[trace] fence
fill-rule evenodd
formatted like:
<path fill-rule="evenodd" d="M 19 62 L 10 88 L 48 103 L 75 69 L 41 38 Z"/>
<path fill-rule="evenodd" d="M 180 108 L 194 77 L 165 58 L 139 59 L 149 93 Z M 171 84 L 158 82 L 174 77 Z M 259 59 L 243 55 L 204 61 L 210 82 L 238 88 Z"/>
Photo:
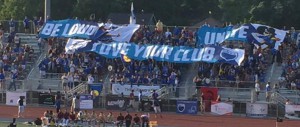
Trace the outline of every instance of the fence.
<path fill-rule="evenodd" d="M 244 116 L 247 115 L 247 104 L 251 103 L 252 97 L 251 93 L 252 88 L 247 88 L 225 87 L 218 87 L 222 98 L 222 102 L 232 102 L 233 108 L 233 113 L 240 116 Z M 94 108 L 102 108 L 114 110 L 128 110 L 137 111 L 140 107 L 137 96 L 135 99 L 136 100 L 133 108 L 128 108 L 129 101 L 129 97 L 127 96 L 113 95 L 106 92 L 102 92 L 96 103 Z M 179 92 L 186 90 L 186 87 L 177 87 L 175 91 L 172 87 L 165 87 L 165 89 L 169 89 L 170 94 L 160 100 L 162 110 L 166 112 L 177 112 L 177 100 L 187 100 L 198 101 L 198 105 L 200 103 L 198 99 L 199 99 L 199 95 L 195 94 L 194 98 L 178 98 Z M 269 117 L 274 117 L 279 116 L 283 117 L 285 113 L 285 105 L 286 97 L 280 95 L 280 94 L 276 92 L 272 93 L 272 97 L 270 102 L 265 102 L 268 108 L 266 116 Z M 38 104 L 39 100 L 39 93 L 47 93 L 47 90 L 32 90 L 35 88 L 31 88 L 33 83 L 27 83 L 32 81 L 22 80 L 24 81 L 17 81 L 19 85 L 19 91 L 24 91 L 29 90 L 27 91 L 28 101 L 27 99 L 28 104 Z M 151 97 L 144 97 L 143 103 L 145 107 L 144 111 L 153 111 L 151 104 L 152 102 Z M 3 90 L 0 95 L 1 97 L 1 102 L 3 103 L 5 102 L 6 94 Z M 192 87 L 194 91 L 187 91 L 195 93 L 195 87 Z M 102 91 L 107 91 L 105 86 Z M 232 100 L 226 100 L 229 96 Z M 65 99 L 69 101 L 67 104 L 71 104 L 69 99 Z M 52 91 L 52 95 L 55 94 L 55 91 Z M 210 111 L 204 113 L 210 114 Z M 66 101 L 62 103 L 66 105 Z M 200 111 L 200 104 L 199 106 L 199 113 Z M 221 91 L 226 91 L 225 93 Z M 65 106 L 71 106 L 67 105 Z"/>
<path fill-rule="evenodd" d="M 24 32 L 25 34 L 25 28 L 23 24 L 23 21 L 15 21 L 15 31 L 18 33 L 22 33 Z M 9 29 L 10 31 L 9 24 L 10 20 L 0 20 L 0 22 L 3 26 L 4 27 L 4 31 L 5 33 L 9 33 L 10 32 Z M 36 29 L 37 29 L 33 22 L 31 20 L 29 23 L 29 29 L 28 33 L 35 34 L 36 32 L 35 28 Z"/>

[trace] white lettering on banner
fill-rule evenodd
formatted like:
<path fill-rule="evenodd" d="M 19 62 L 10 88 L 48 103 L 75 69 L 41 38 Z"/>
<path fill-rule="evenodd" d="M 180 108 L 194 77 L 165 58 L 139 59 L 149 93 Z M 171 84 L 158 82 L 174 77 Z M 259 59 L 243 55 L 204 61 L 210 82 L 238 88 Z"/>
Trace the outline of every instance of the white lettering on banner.
<path fill-rule="evenodd" d="M 215 31 L 214 33 L 211 33 L 210 44 L 214 44 L 216 36 L 216 35 Z"/>
<path fill-rule="evenodd" d="M 162 46 L 157 50 L 156 51 L 154 55 L 156 57 L 160 57 L 161 56 L 161 58 L 163 58 L 161 55 L 162 55 L 162 52 L 167 46 L 164 45 Z"/>
<path fill-rule="evenodd" d="M 78 34 L 84 34 L 90 26 L 91 25 L 82 24 L 80 25 L 79 26 L 77 33 Z"/>
<path fill-rule="evenodd" d="M 157 49 L 159 46 L 158 45 L 154 45 L 154 46 L 151 51 L 149 58 L 153 59 L 154 55 L 155 56 Z"/>
<path fill-rule="evenodd" d="M 233 29 L 231 33 L 230 37 L 234 37 L 235 36 L 238 31 L 239 33 L 239 29 Z"/>
<path fill-rule="evenodd" d="M 217 33 L 216 40 L 216 42 L 222 43 L 224 41 L 222 40 L 226 40 L 225 39 L 226 32 L 222 33 Z"/>
<path fill-rule="evenodd" d="M 127 48 L 131 46 L 131 44 L 127 43 L 123 43 L 122 49 L 121 49 L 120 53 L 126 55 L 127 55 L 129 48 Z"/>
<path fill-rule="evenodd" d="M 204 50 L 202 49 L 194 49 L 192 55 L 191 60 L 194 61 L 201 61 L 202 59 L 203 54 Z"/>
<path fill-rule="evenodd" d="M 131 85 L 125 84 L 123 85 L 117 84 L 113 83 L 115 84 L 112 84 L 112 94 L 116 95 L 120 95 L 122 92 L 125 96 L 130 95 L 132 89 L 133 91 L 134 89 L 134 95 L 137 96 L 138 96 L 140 90 L 142 90 L 144 96 L 149 96 L 153 93 L 150 93 L 154 90 L 156 90 L 160 89 L 160 86 L 146 86 L 142 85 L 136 86 L 138 85 L 132 85 L 132 88 Z"/>
<path fill-rule="evenodd" d="M 172 47 L 157 45 L 138 45 L 127 43 L 109 43 L 109 44 L 98 42 L 100 43 L 92 43 L 92 47 L 85 48 L 80 50 L 76 49 L 86 47 L 89 42 L 85 40 L 79 39 L 69 39 L 73 42 L 67 43 L 70 45 L 65 50 L 80 51 L 92 51 L 110 58 L 114 58 L 119 57 L 120 54 L 126 55 L 130 58 L 138 60 L 142 60 L 150 58 L 153 58 L 160 61 L 180 62 L 184 63 L 189 62 L 205 61 L 210 62 L 215 62 L 221 58 L 228 61 L 235 60 L 235 62 L 239 64 L 243 59 L 244 50 L 232 49 L 228 49 L 220 47 L 215 46 L 200 48 L 176 47 Z M 227 58 L 227 54 L 231 55 L 233 57 Z M 216 54 L 216 52 L 221 52 L 220 54 Z M 85 42 L 84 45 L 80 42 Z M 217 55 L 215 61 L 215 54 Z M 128 51 L 130 51 L 129 53 L 128 55 Z"/>
<path fill-rule="evenodd" d="M 46 24 L 43 28 L 41 34 L 48 35 L 50 35 L 54 26 L 54 24 L 50 23 L 46 23 Z"/>
<path fill-rule="evenodd" d="M 74 24 L 71 28 L 68 34 L 68 35 L 72 35 L 76 33 L 78 29 L 79 25 L 80 24 Z"/>
<path fill-rule="evenodd" d="M 227 31 L 225 37 L 225 39 L 229 38 L 231 34 L 231 31 Z"/>
<path fill-rule="evenodd" d="M 236 29 L 234 32 L 228 31 L 222 33 L 210 32 L 206 32 L 205 34 L 205 38 L 204 43 L 209 45 L 210 44 L 214 44 L 216 42 L 222 43 L 224 39 L 225 40 L 227 38 L 235 36 L 235 34 L 237 31 Z M 241 32 L 242 36 L 245 32 Z"/>
<path fill-rule="evenodd" d="M 57 36 L 58 34 L 56 33 L 60 31 L 59 27 L 63 26 L 61 25 L 63 24 L 55 24 L 55 25 L 52 31 L 50 36 Z"/>
<path fill-rule="evenodd" d="M 97 43 L 94 43 L 92 48 L 91 51 L 97 52 L 97 48 L 99 44 L 101 47 L 101 44 Z"/>
<path fill-rule="evenodd" d="M 215 48 L 211 47 L 208 47 L 204 48 L 204 51 L 202 59 L 204 61 L 211 61 L 213 59 L 215 51 Z"/>
<path fill-rule="evenodd" d="M 117 56 L 118 54 L 119 52 L 120 54 L 120 51 L 123 45 L 123 43 L 113 43 L 112 46 L 112 52 L 113 50 L 112 56 Z"/>
<path fill-rule="evenodd" d="M 182 61 L 189 61 L 191 59 L 187 57 L 187 56 L 190 51 L 191 50 L 185 50 L 183 54 Z"/>
<path fill-rule="evenodd" d="M 82 24 L 74 24 L 71 28 L 68 34 L 69 36 L 75 34 L 82 34 L 91 35 L 96 34 L 94 33 L 98 30 L 97 26 Z"/>
<path fill-rule="evenodd" d="M 246 30 L 249 29 L 249 26 L 243 26 L 241 27 L 240 27 L 238 35 L 238 38 L 246 38 L 247 34 Z"/>
<path fill-rule="evenodd" d="M 64 32 L 63 30 L 62 36 L 68 36 L 68 32 L 70 24 L 68 22 L 64 28 Z"/>
<path fill-rule="evenodd" d="M 205 37 L 205 41 L 204 39 L 205 44 L 210 44 L 210 40 L 209 42 L 210 36 L 210 32 L 206 32 Z"/>
<path fill-rule="evenodd" d="M 153 46 L 152 44 L 151 46 L 147 46 L 142 57 L 146 59 L 148 58 L 152 50 Z"/>
<path fill-rule="evenodd" d="M 169 60 L 169 56 L 172 54 L 173 48 L 174 47 L 166 47 L 167 50 L 165 54 L 164 52 L 164 58 L 168 60 Z M 165 51 L 165 50 L 164 49 L 164 51 Z"/>
<path fill-rule="evenodd" d="M 135 45 L 135 52 L 134 56 L 137 57 L 138 57 L 141 52 L 145 49 L 145 46 Z"/>
<path fill-rule="evenodd" d="M 108 55 L 111 49 L 111 46 L 109 44 L 105 44 L 103 43 L 100 49 L 99 54 Z"/>
<path fill-rule="evenodd" d="M 176 51 L 174 55 L 174 61 L 179 61 L 182 60 L 178 57 L 181 52 L 185 52 L 184 51 L 183 49 L 180 49 Z"/>
<path fill-rule="evenodd" d="M 90 26 L 85 33 L 86 34 L 90 36 L 90 35 L 94 35 L 98 30 L 98 27 L 96 26 Z"/>

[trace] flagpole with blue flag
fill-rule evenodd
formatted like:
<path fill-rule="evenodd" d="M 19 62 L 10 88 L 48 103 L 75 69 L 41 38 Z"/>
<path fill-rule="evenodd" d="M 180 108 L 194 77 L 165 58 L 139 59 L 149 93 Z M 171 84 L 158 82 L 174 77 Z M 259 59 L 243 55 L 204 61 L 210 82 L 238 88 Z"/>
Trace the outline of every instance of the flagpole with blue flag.
<path fill-rule="evenodd" d="M 130 20 L 130 24 L 136 24 L 136 18 L 133 11 L 134 11 L 133 5 L 133 1 L 131 4 L 131 13 Z"/>

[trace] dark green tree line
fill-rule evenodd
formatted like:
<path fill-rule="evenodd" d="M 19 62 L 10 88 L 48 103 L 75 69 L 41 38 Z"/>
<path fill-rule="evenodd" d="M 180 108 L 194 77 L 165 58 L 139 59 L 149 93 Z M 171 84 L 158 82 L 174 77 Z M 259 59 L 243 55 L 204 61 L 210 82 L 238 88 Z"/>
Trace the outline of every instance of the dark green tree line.
<path fill-rule="evenodd" d="M 156 18 L 162 20 L 167 25 L 190 25 L 211 16 L 224 22 L 241 23 L 260 23 L 281 28 L 285 26 L 288 28 L 292 26 L 300 29 L 300 24 L 297 23 L 300 21 L 300 9 L 298 6 L 300 2 L 299 0 L 51 0 L 51 19 L 62 19 L 78 17 L 80 19 L 89 19 L 91 14 L 95 14 L 95 20 L 101 19 L 105 21 L 109 13 L 130 13 L 130 6 L 131 2 L 134 2 L 134 7 L 135 13 L 154 13 Z M 44 0 L 0 0 L 0 20 L 7 20 L 11 18 L 18 20 L 22 20 L 27 15 L 30 19 L 34 16 L 43 16 L 44 8 Z"/>

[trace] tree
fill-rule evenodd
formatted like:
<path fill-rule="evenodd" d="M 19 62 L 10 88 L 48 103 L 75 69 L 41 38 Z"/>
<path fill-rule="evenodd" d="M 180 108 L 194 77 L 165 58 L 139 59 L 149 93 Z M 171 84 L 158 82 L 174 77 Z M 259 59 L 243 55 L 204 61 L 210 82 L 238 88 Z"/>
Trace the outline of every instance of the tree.
<path fill-rule="evenodd" d="M 297 14 L 300 12 L 300 8 L 298 6 L 300 3 L 300 1 L 296 0 L 264 0 L 266 1 L 261 1 L 254 4 L 250 11 L 251 15 L 251 16 L 250 20 L 253 21 L 265 23 L 269 25 L 271 25 L 275 27 L 282 28 L 285 26 L 289 27 L 294 26 L 299 29 L 300 27 L 299 23 L 298 23 L 300 20 L 300 16 Z"/>
<path fill-rule="evenodd" d="M 31 17 L 38 14 L 39 10 L 41 10 L 44 8 L 40 5 L 42 5 L 41 0 L 1 0 L 1 4 L 0 17 L 2 19 L 8 19 L 12 18 L 15 19 L 20 20 L 24 19 L 25 16 Z M 34 3 L 36 4 L 33 4 Z"/>
<path fill-rule="evenodd" d="M 77 2 L 76 0 L 51 0 L 51 18 L 54 19 L 59 20 L 64 19 L 73 18 L 72 16 L 73 10 Z M 81 11 L 83 11 L 82 9 Z"/>

